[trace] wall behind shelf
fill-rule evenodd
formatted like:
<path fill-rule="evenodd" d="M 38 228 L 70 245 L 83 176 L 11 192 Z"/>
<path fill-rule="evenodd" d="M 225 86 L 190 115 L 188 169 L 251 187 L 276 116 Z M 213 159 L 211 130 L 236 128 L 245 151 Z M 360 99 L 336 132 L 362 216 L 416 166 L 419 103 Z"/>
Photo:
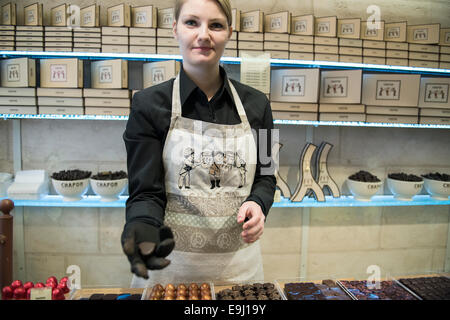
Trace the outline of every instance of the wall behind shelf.
<path fill-rule="evenodd" d="M 444 267 L 450 211 L 450 206 L 415 207 L 311 209 L 308 260 L 308 276 L 312 278 L 324 275 L 348 277 L 365 276 L 367 265 L 378 264 L 385 271 L 400 273 L 442 271 Z M 112 285 L 129 286 L 130 278 L 128 262 L 122 252 L 119 241 L 124 222 L 124 209 L 66 208 L 24 208 L 24 238 L 26 279 L 21 280 L 44 281 L 49 275 L 64 276 L 67 266 L 74 264 L 81 266 L 83 286 Z M 349 174 L 364 168 L 381 177 L 394 170 L 422 173 L 432 171 L 450 172 L 450 152 L 448 145 L 450 130 L 318 127 L 314 129 L 314 143 L 328 141 L 334 145 L 329 157 L 329 171 L 345 193 L 344 181 Z M 49 172 L 78 167 L 96 172 L 100 170 L 118 170 L 126 168 L 126 158 L 122 137 L 125 121 L 22 120 L 23 169 L 45 169 Z M 380 6 L 383 19 L 388 22 L 407 20 L 410 24 L 441 23 L 443 27 L 449 26 L 450 6 L 449 1 L 396 1 L 394 6 L 391 1 L 306 1 L 290 0 L 282 1 L 231 1 L 244 12 L 260 8 L 267 13 L 289 10 L 296 15 L 312 13 L 316 16 L 336 15 L 340 18 L 367 17 L 366 8 L 373 3 Z M 261 239 L 266 280 L 299 276 L 302 232 L 302 209 L 273 208 L 267 220 L 264 235 Z M 284 146 L 281 151 L 281 175 L 286 178 L 292 191 L 297 183 L 298 159 L 306 139 L 306 126 L 276 125 L 280 130 L 280 138 Z M 0 171 L 12 172 L 12 120 L 0 121 Z M 145 1 L 101 0 L 101 23 L 106 24 L 106 7 L 125 2 L 138 5 L 153 4 L 161 8 L 170 7 L 175 1 Z M 44 22 L 48 24 L 50 9 L 69 0 L 44 1 Z M 37 0 L 17 0 L 19 25 L 23 22 L 22 7 Z M 82 7 L 92 4 L 92 0 L 70 2 Z M 1 6 L 11 0 L 0 0 Z"/>

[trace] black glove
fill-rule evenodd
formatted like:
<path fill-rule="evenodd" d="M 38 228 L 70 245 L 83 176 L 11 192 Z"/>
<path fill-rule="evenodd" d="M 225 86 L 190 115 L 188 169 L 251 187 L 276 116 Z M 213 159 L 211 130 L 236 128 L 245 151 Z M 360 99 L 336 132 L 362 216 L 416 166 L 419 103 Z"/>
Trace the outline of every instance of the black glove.
<path fill-rule="evenodd" d="M 131 265 L 131 271 L 138 276 L 148 279 L 148 274 L 147 269 L 152 270 L 157 270 L 162 269 L 170 264 L 170 260 L 164 258 L 171 253 L 175 245 L 172 231 L 168 226 L 156 227 L 150 224 L 140 221 L 132 221 L 125 224 L 121 239 L 122 245 L 124 253 L 126 254 Z"/>

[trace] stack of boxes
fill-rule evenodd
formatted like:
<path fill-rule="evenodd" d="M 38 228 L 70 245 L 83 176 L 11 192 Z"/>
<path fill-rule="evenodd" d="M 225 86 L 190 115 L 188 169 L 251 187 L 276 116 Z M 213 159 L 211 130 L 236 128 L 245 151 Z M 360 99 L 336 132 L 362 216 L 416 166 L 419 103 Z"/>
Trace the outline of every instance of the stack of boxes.
<path fill-rule="evenodd" d="M 44 26 L 16 26 L 16 51 L 43 51 L 44 47 Z"/>
<path fill-rule="evenodd" d="M 361 92 L 362 70 L 347 70 L 345 71 L 322 71 L 321 74 L 319 116 L 319 121 L 349 121 L 364 122 L 366 117 L 365 112 L 365 106 L 361 102 Z"/>
<path fill-rule="evenodd" d="M 431 24 L 429 25 L 419 25 L 407 26 L 407 40 L 409 44 L 409 66 L 417 67 L 438 68 L 439 66 L 439 46 L 438 46 L 440 34 L 440 24 Z"/>
<path fill-rule="evenodd" d="M 129 28 L 131 24 L 131 10 L 129 5 L 125 4 L 121 4 L 107 8 L 107 27 L 102 27 L 102 36 L 101 40 L 102 46 L 102 52 L 117 53 L 129 53 Z"/>
<path fill-rule="evenodd" d="M 129 42 L 130 46 L 128 51 L 131 53 L 156 54 L 156 38 L 157 16 L 157 9 L 153 6 L 143 6 L 141 7 L 133 7 L 131 10 L 132 26 L 129 31 Z"/>
<path fill-rule="evenodd" d="M 431 124 L 450 125 L 450 102 L 448 98 L 450 83 L 450 78 L 439 78 L 421 77 L 419 102 L 420 118 L 420 124 Z"/>
<path fill-rule="evenodd" d="M 157 42 L 157 50 L 156 48 L 158 54 L 166 54 L 179 55 L 180 53 L 178 43 L 173 36 L 173 30 L 174 12 L 174 8 L 167 8 L 163 9 L 158 9 L 158 17 Z"/>
<path fill-rule="evenodd" d="M 67 10 L 67 4 L 63 4 L 51 9 L 51 26 L 45 26 L 45 51 L 54 51 L 71 52 L 73 44 L 72 33 L 72 29 L 67 27 L 67 18 L 66 14 Z"/>
<path fill-rule="evenodd" d="M 85 106 L 85 115 L 116 115 L 125 116 L 129 115 L 130 107 L 130 92 L 128 88 L 128 60 L 115 59 L 114 60 L 96 61 L 91 64 L 91 88 L 87 88 L 83 89 L 83 94 Z"/>
<path fill-rule="evenodd" d="M 15 59 L 7 59 L 0 62 L 1 77 L 0 98 L 0 113 L 11 114 L 37 114 L 36 99 L 36 89 L 34 88 L 36 84 L 36 71 L 35 60 L 27 58 L 17 58 Z"/>
<path fill-rule="evenodd" d="M 248 51 L 254 54 L 264 53 L 264 35 L 263 31 L 264 23 L 264 13 L 259 10 L 243 13 L 241 13 L 240 31 L 238 35 L 238 41 L 237 46 L 239 51 L 239 55 L 241 55 L 241 51 Z"/>
<path fill-rule="evenodd" d="M 303 60 L 314 61 L 314 15 L 304 15 L 302 16 L 298 16 L 292 17 L 291 28 L 291 34 L 289 34 L 289 59 L 294 60 Z"/>
<path fill-rule="evenodd" d="M 314 60 L 319 61 L 330 61 L 339 62 L 339 57 L 338 53 L 339 49 L 338 47 L 337 28 L 337 17 L 333 16 L 329 17 L 324 17 L 316 18 L 314 24 L 315 35 L 314 38 Z"/>
<path fill-rule="evenodd" d="M 368 64 L 374 64 L 385 65 L 386 61 L 386 43 L 384 40 L 384 21 L 380 21 L 374 22 L 363 21 L 361 24 L 361 38 L 363 41 L 363 63 Z"/>
<path fill-rule="evenodd" d="M 234 9 L 232 9 L 232 22 L 231 26 L 233 31 L 229 41 L 228 42 L 224 51 L 223 56 L 228 57 L 237 57 L 238 55 L 238 49 L 237 42 L 238 34 L 240 30 L 240 18 L 241 14 L 240 10 Z"/>
<path fill-rule="evenodd" d="M 411 74 L 370 74 L 368 73 L 363 75 L 363 86 L 362 103 L 366 105 L 366 111 L 367 115 L 366 122 L 398 123 L 417 124 L 419 112 L 418 105 L 418 95 L 420 84 L 420 75 Z"/>
<path fill-rule="evenodd" d="M 408 66 L 408 55 L 409 45 L 406 41 L 407 22 L 399 22 L 397 23 L 386 23 L 384 37 L 386 41 L 386 65 Z"/>
<path fill-rule="evenodd" d="M 0 28 L 0 50 L 14 51 L 15 46 L 15 36 L 16 14 L 16 4 L 9 3 L 1 7 Z"/>
<path fill-rule="evenodd" d="M 444 69 L 450 69 L 450 28 L 442 28 L 440 32 L 440 57 L 439 68 Z"/>
<path fill-rule="evenodd" d="M 356 18 L 354 19 L 338 19 L 337 33 L 339 40 L 339 61 L 349 63 L 362 63 L 362 41 L 360 38 L 360 33 L 361 19 Z"/>
<path fill-rule="evenodd" d="M 83 101 L 81 88 L 83 87 L 83 61 L 75 58 L 70 58 L 66 59 L 40 59 L 40 86 L 37 90 L 39 114 L 83 114 Z"/>
<path fill-rule="evenodd" d="M 99 8 L 96 4 L 80 9 L 80 27 L 73 30 L 73 41 L 74 39 L 73 51 L 80 52 L 100 52 L 101 48 L 101 29 L 99 26 Z"/>
<path fill-rule="evenodd" d="M 286 11 L 281 13 L 270 14 L 265 16 L 264 48 L 264 52 L 270 52 L 271 58 L 280 59 L 289 59 L 289 36 L 291 25 L 291 14 Z"/>

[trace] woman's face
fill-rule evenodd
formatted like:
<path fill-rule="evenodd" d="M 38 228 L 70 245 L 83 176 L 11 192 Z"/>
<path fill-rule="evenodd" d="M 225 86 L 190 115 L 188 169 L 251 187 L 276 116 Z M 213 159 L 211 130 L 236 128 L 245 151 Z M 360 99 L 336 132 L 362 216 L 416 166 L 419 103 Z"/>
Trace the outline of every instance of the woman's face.
<path fill-rule="evenodd" d="M 227 22 L 226 16 L 216 2 L 212 0 L 187 0 L 182 6 L 178 20 L 174 22 L 173 30 L 175 37 L 179 43 L 184 65 L 197 66 L 212 66 L 217 65 L 224 51 L 226 44 L 230 37 L 232 31 Z"/>

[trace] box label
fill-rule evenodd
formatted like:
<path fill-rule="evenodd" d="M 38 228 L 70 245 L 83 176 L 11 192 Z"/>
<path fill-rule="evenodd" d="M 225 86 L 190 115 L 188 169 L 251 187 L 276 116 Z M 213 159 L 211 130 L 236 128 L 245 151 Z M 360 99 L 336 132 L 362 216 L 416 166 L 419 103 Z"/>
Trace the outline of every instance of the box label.
<path fill-rule="evenodd" d="M 173 23 L 173 14 L 171 13 L 167 13 L 163 14 L 163 22 L 162 22 L 164 25 L 169 24 L 169 25 Z"/>
<path fill-rule="evenodd" d="M 3 21 L 9 21 L 9 11 L 7 10 L 6 9 L 3 13 Z"/>
<path fill-rule="evenodd" d="M 350 23 L 343 23 L 341 26 L 341 34 L 346 35 L 350 35 L 354 34 L 354 24 Z"/>
<path fill-rule="evenodd" d="M 99 82 L 102 83 L 112 83 L 112 66 L 100 66 L 99 69 Z"/>
<path fill-rule="evenodd" d="M 305 76 L 283 76 L 282 81 L 282 85 L 281 89 L 282 89 L 281 95 L 284 96 L 299 96 L 303 97 L 305 94 Z"/>
<path fill-rule="evenodd" d="M 378 80 L 377 82 L 376 95 L 376 100 L 399 100 L 400 98 L 400 92 L 401 82 L 400 80 L 386 81 L 382 80 Z"/>
<path fill-rule="evenodd" d="M 27 13 L 27 23 L 29 24 L 34 23 L 35 19 L 35 16 L 34 11 L 30 10 Z"/>
<path fill-rule="evenodd" d="M 294 25 L 295 32 L 307 32 L 307 21 L 305 20 L 299 20 L 301 21 L 296 21 Z"/>
<path fill-rule="evenodd" d="M 61 11 L 57 11 L 55 14 L 55 23 L 59 24 L 63 22 L 62 12 Z"/>
<path fill-rule="evenodd" d="M 145 24 L 147 21 L 147 13 L 144 11 L 138 11 L 140 12 L 136 12 L 135 19 L 135 23 L 138 24 Z"/>
<path fill-rule="evenodd" d="M 319 34 L 323 33 L 327 33 L 330 32 L 330 22 L 319 22 L 318 25 L 317 30 L 318 28 L 317 33 Z"/>
<path fill-rule="evenodd" d="M 63 65 L 60 64 L 56 65 L 50 65 L 50 81 L 53 82 L 66 82 L 67 80 L 67 65 Z"/>
<path fill-rule="evenodd" d="M 450 43 L 450 32 L 446 32 L 445 35 L 445 41 L 443 42 L 447 43 Z"/>
<path fill-rule="evenodd" d="M 324 79 L 324 83 L 323 94 L 324 97 L 347 97 L 347 88 L 348 78 L 346 77 L 329 77 Z"/>
<path fill-rule="evenodd" d="M 83 14 L 83 24 L 86 25 L 91 23 L 92 21 L 92 14 L 91 12 L 87 12 Z"/>
<path fill-rule="evenodd" d="M 111 13 L 111 23 L 119 23 L 120 21 L 120 10 L 113 10 Z"/>
<path fill-rule="evenodd" d="M 430 84 L 426 84 L 425 91 L 425 102 L 447 103 L 448 101 L 448 97 L 449 85 L 447 84 L 438 84 L 428 83 Z"/>
<path fill-rule="evenodd" d="M 415 29 L 413 33 L 413 39 L 416 40 L 428 40 L 428 29 Z"/>
<path fill-rule="evenodd" d="M 376 27 L 370 27 L 368 25 L 365 31 L 365 36 L 370 37 L 377 37 L 378 35 L 378 29 L 374 28 Z"/>
<path fill-rule="evenodd" d="M 20 81 L 20 65 L 18 64 L 11 64 L 7 66 L 7 81 L 10 82 L 16 82 Z"/>
<path fill-rule="evenodd" d="M 270 23 L 271 29 L 280 29 L 282 26 L 282 18 L 280 17 L 273 17 L 275 18 L 271 18 L 271 22 Z"/>
<path fill-rule="evenodd" d="M 252 16 L 247 16 L 249 17 L 244 17 L 243 20 L 243 27 L 246 28 L 252 28 L 254 25 L 254 17 Z"/>
<path fill-rule="evenodd" d="M 52 300 L 52 289 L 50 288 L 32 288 L 30 291 L 30 300 Z"/>
<path fill-rule="evenodd" d="M 388 28 L 387 32 L 387 36 L 390 38 L 399 38 L 400 36 L 400 27 L 390 27 L 392 28 Z"/>
<path fill-rule="evenodd" d="M 154 85 L 162 82 L 165 81 L 165 68 L 161 67 L 157 68 L 153 68 L 152 71 L 152 81 Z"/>

